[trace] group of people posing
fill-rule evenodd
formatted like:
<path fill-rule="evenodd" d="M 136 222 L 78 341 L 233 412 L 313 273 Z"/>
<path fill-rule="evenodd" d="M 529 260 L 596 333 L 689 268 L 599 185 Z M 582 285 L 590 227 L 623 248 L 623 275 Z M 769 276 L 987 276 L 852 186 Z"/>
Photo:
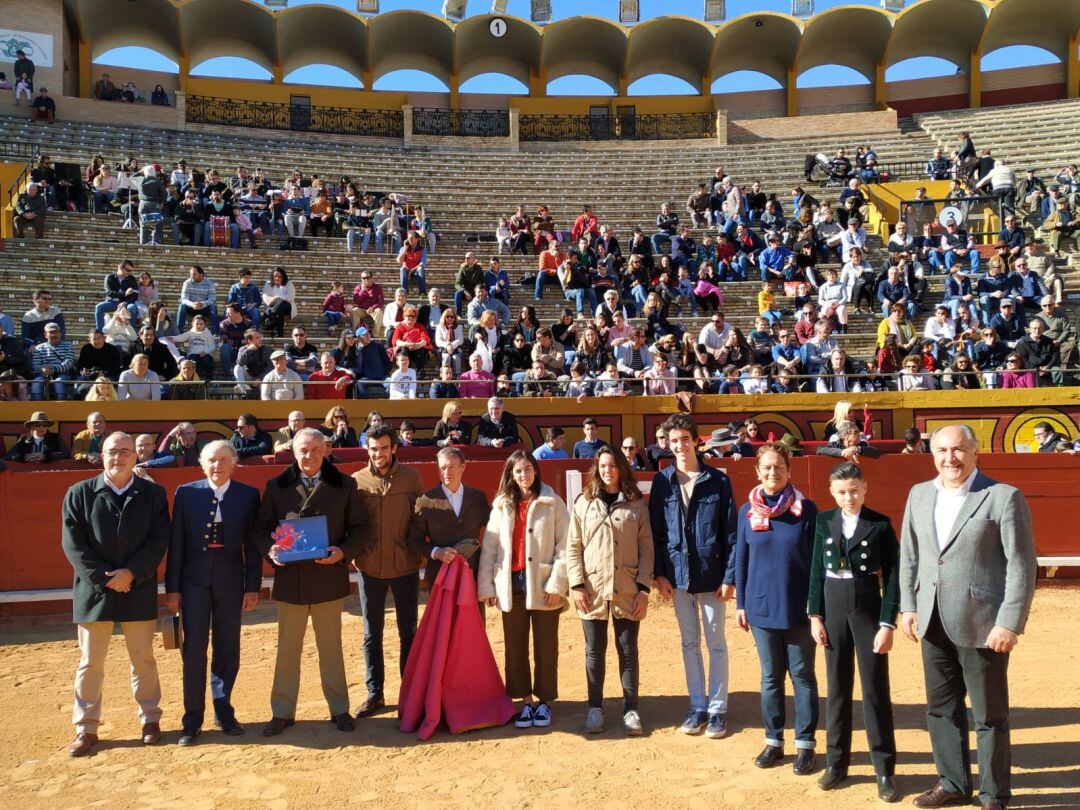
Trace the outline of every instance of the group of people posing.
<path fill-rule="evenodd" d="M 240 615 L 258 603 L 264 559 L 273 563 L 278 643 L 265 737 L 277 737 L 295 723 L 303 642 L 309 618 L 317 639 L 321 681 L 333 725 L 344 733 L 354 729 L 340 635 L 351 561 L 359 571 L 367 695 L 354 717 L 364 719 L 386 707 L 383 645 L 385 597 L 393 593 L 403 673 L 417 627 L 421 566 L 428 584 L 462 556 L 476 580 L 479 611 L 498 609 L 504 633 L 506 694 L 520 703 L 513 723 L 519 728 L 550 727 L 558 691 L 560 613 L 572 605 L 583 622 L 588 693 L 585 733 L 601 732 L 608 624 L 613 627 L 623 696 L 620 719 L 627 735 L 640 736 L 638 633 L 653 591 L 674 602 L 689 697 L 689 712 L 678 730 L 718 739 L 728 733 L 727 603 L 734 598 L 736 626 L 753 633 L 761 668 L 761 704 L 766 743 L 754 764 L 769 769 L 784 760 L 785 680 L 790 676 L 795 692 L 795 774 L 812 773 L 819 706 L 814 661 L 817 646 L 824 647 L 828 677 L 826 769 L 818 784 L 829 791 L 846 782 L 851 754 L 853 674 L 857 662 L 863 686 L 864 713 L 879 798 L 896 801 L 896 756 L 887 659 L 897 622 L 905 636 L 922 641 L 930 730 L 939 782 L 914 800 L 918 807 L 934 807 L 966 800 L 972 792 L 964 696 L 970 697 L 976 726 L 983 808 L 1002 808 L 1010 798 L 1007 664 L 1032 602 L 1036 568 L 1029 510 L 1021 493 L 978 472 L 976 439 L 966 427 L 940 428 L 930 440 L 938 478 L 911 491 L 899 541 L 889 518 L 866 507 L 867 484 L 857 463 L 841 462 L 829 476 L 836 509 L 822 511 L 793 485 L 788 448 L 766 443 L 755 454 L 759 483 L 739 506 L 728 477 L 697 454 L 698 429 L 690 415 L 674 414 L 662 426 L 675 463 L 655 474 L 646 502 L 622 451 L 606 444 L 597 450 L 580 495 L 569 507 L 548 483 L 532 453 L 517 449 L 508 456 L 494 498 L 464 484 L 465 454 L 447 446 L 436 455 L 440 484 L 425 492 L 419 471 L 396 460 L 397 437 L 387 425 L 366 431 L 369 464 L 349 477 L 329 462 L 324 434 L 301 428 L 292 439 L 294 462 L 262 491 L 232 479 L 237 453 L 226 441 L 211 442 L 200 453 L 205 478 L 177 489 L 171 515 L 163 488 L 133 474 L 137 455 L 130 435 L 112 433 L 102 443 L 103 474 L 70 487 L 63 506 L 63 548 L 75 570 L 74 605 L 81 657 L 76 676 L 72 756 L 91 754 L 98 742 L 104 660 L 114 621 L 126 636 L 145 745 L 161 741 L 161 693 L 152 647 L 158 607 L 156 570 L 165 557 L 166 604 L 183 622 L 184 704 L 179 745 L 196 745 L 204 725 L 208 643 L 214 717 L 225 735 L 243 735 L 230 700 L 240 663 Z M 329 545 L 321 558 L 289 562 L 281 523 L 311 517 L 323 520 Z"/>

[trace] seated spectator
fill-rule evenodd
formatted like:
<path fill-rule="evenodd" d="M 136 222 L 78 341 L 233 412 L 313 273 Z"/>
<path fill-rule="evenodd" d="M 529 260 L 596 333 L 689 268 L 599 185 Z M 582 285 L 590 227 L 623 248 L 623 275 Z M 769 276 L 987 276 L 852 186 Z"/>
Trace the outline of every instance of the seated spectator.
<path fill-rule="evenodd" d="M 485 278 L 485 272 L 481 264 L 477 260 L 475 252 L 470 250 L 465 254 L 463 263 L 459 267 L 455 281 L 454 306 L 459 316 L 464 314 L 464 306 L 474 300 L 475 289 L 479 286 L 489 287 Z"/>
<path fill-rule="evenodd" d="M 121 308 L 112 314 L 106 317 L 103 333 L 108 344 L 114 347 L 123 355 L 127 355 L 133 345 L 138 339 L 138 334 L 131 323 L 131 316 L 128 309 Z"/>
<path fill-rule="evenodd" d="M 855 371 L 854 365 L 843 349 L 836 348 L 828 356 L 828 363 L 822 370 L 816 381 L 816 393 L 857 393 L 862 391 L 862 384 Z"/>
<path fill-rule="evenodd" d="M 165 90 L 161 84 L 156 84 L 151 94 L 150 103 L 155 106 L 170 106 L 169 98 Z"/>
<path fill-rule="evenodd" d="M 319 351 L 317 346 L 307 341 L 306 330 L 303 326 L 298 325 L 293 327 L 290 340 L 284 348 L 288 358 L 288 367 L 297 373 L 301 379 L 306 381 L 314 371 L 319 368 Z"/>
<path fill-rule="evenodd" d="M 1011 298 L 1001 299 L 997 314 L 990 318 L 987 325 L 995 330 L 998 336 L 1010 349 L 1015 347 L 1016 343 L 1025 335 L 1026 327 L 1019 314 L 1015 313 L 1016 308 Z"/>
<path fill-rule="evenodd" d="M 942 375 L 942 388 L 949 390 L 974 390 L 982 387 L 981 377 L 979 372 L 974 365 L 970 357 L 965 353 L 958 353 Z"/>
<path fill-rule="evenodd" d="M 478 352 L 470 355 L 469 362 L 470 367 L 468 371 L 464 372 L 460 375 L 458 387 L 459 393 L 462 398 L 489 398 L 493 395 L 495 378 L 493 373 L 484 369 L 484 356 Z"/>
<path fill-rule="evenodd" d="M 487 411 L 480 419 L 477 431 L 477 444 L 481 446 L 489 446 L 499 448 L 509 447 L 520 443 L 516 419 L 511 413 L 506 412 L 504 403 L 501 398 L 492 396 L 487 403 Z"/>
<path fill-rule="evenodd" d="M 1076 238 L 1080 228 L 1080 219 L 1073 211 L 1069 199 L 1065 197 L 1059 197 L 1054 200 L 1054 209 L 1050 211 L 1036 232 L 1036 235 L 1045 240 L 1048 247 L 1056 256 L 1060 257 L 1076 248 Z M 1056 187 L 1050 186 L 1051 192 Z"/>
<path fill-rule="evenodd" d="M 442 417 L 436 424 L 433 433 L 433 443 L 440 448 L 450 445 L 468 445 L 471 441 L 471 425 L 462 418 L 462 411 L 459 403 L 455 401 L 449 401 L 443 406 Z"/>
<path fill-rule="evenodd" d="M 590 244 L 599 237 L 599 222 L 597 218 L 593 213 L 589 205 L 583 205 L 582 212 L 575 220 L 571 228 L 571 239 L 577 241 L 584 237 Z"/>
<path fill-rule="evenodd" d="M 319 429 L 328 440 L 333 448 L 355 448 L 361 446 L 354 428 L 350 424 L 349 414 L 342 406 L 335 406 L 328 411 Z"/>
<path fill-rule="evenodd" d="M 412 306 L 407 306 L 403 313 L 403 321 L 396 326 L 389 342 L 391 349 L 399 355 L 402 351 L 408 355 L 410 362 L 410 369 L 416 376 L 423 372 L 427 362 L 429 354 L 434 348 L 430 334 L 424 326 L 418 323 L 418 310 Z"/>
<path fill-rule="evenodd" d="M 501 302 L 508 307 L 510 298 L 510 279 L 507 271 L 502 268 L 500 258 L 492 256 L 490 260 L 488 269 L 484 275 L 484 284 L 488 290 L 489 296 Z"/>
<path fill-rule="evenodd" d="M 908 287 L 901 278 L 899 267 L 893 266 L 888 269 L 886 279 L 881 281 L 877 284 L 876 297 L 881 307 L 882 316 L 886 318 L 894 305 L 903 306 L 909 318 L 914 318 L 916 311 L 915 303 L 911 299 L 911 294 Z"/>
<path fill-rule="evenodd" d="M 121 351 L 114 345 L 107 343 L 103 332 L 95 328 L 90 331 L 87 343 L 81 347 L 75 366 L 80 383 L 76 388 L 78 394 L 83 395 L 98 377 L 104 376 L 113 381 L 118 379 L 127 354 Z"/>
<path fill-rule="evenodd" d="M 898 375 L 897 382 L 897 389 L 901 392 L 908 391 L 933 390 L 937 388 L 933 374 L 925 371 L 918 356 L 910 355 L 903 359 L 902 369 Z"/>
<path fill-rule="evenodd" d="M 949 158 L 945 157 L 941 146 L 934 149 L 933 157 L 926 164 L 924 171 L 928 178 L 932 180 L 946 180 L 950 179 L 952 171 L 952 162 Z"/>
<path fill-rule="evenodd" d="M 105 72 L 95 84 L 93 90 L 94 99 L 110 101 L 120 100 L 123 94 L 111 80 L 109 73 Z"/>
<path fill-rule="evenodd" d="M 507 325 L 510 318 L 510 312 L 507 306 L 497 299 L 489 295 L 486 284 L 481 283 L 474 288 L 474 297 L 468 306 L 466 315 L 469 326 L 474 327 L 479 323 L 483 314 L 489 311 L 495 315 L 497 326 L 501 328 Z"/>
<path fill-rule="evenodd" d="M 17 196 L 14 203 L 14 215 L 13 219 L 16 236 L 20 239 L 25 238 L 26 227 L 31 227 L 37 239 L 43 238 L 47 212 L 47 203 L 45 195 L 40 193 L 38 184 L 30 182 L 22 193 Z"/>
<path fill-rule="evenodd" d="M 1038 272 L 1031 269 L 1027 256 L 1018 256 L 1014 262 L 1014 272 L 1009 275 L 1013 295 L 1022 313 L 1028 310 L 1035 312 L 1040 310 L 1043 297 L 1049 295 L 1049 291 Z"/>
<path fill-rule="evenodd" d="M 895 304 L 890 310 L 888 316 L 880 322 L 877 332 L 877 344 L 879 348 L 884 346 L 887 335 L 894 335 L 897 348 L 903 355 L 913 351 L 919 339 L 914 326 L 906 317 L 907 311 L 901 304 Z"/>
<path fill-rule="evenodd" d="M 852 172 L 852 165 L 850 160 L 846 157 L 844 148 L 839 148 L 836 152 L 835 156 L 828 161 L 828 185 L 837 186 L 845 184 L 851 176 Z"/>
<path fill-rule="evenodd" d="M 396 367 L 387 380 L 388 398 L 392 400 L 413 399 L 417 398 L 417 373 L 410 365 L 410 357 L 406 349 L 399 349 L 394 356 Z"/>
<path fill-rule="evenodd" d="M 88 414 L 86 420 L 86 428 L 76 434 L 72 439 L 72 460 L 83 462 L 98 467 L 102 466 L 101 448 L 105 438 L 106 421 L 102 413 L 94 411 Z"/>
<path fill-rule="evenodd" d="M 203 204 L 203 212 L 206 218 L 203 228 L 203 244 L 207 247 L 217 246 L 224 248 L 225 244 L 215 244 L 215 220 L 226 220 L 222 223 L 228 234 L 228 246 L 234 249 L 239 248 L 240 240 L 240 228 L 237 222 L 236 211 L 230 201 L 225 199 L 221 191 L 215 188 L 210 193 L 209 197 Z"/>
<path fill-rule="evenodd" d="M 269 455 L 273 453 L 273 443 L 269 434 L 260 428 L 257 418 L 253 414 L 245 413 L 237 417 L 236 428 L 230 439 L 231 443 L 240 459 Z"/>
<path fill-rule="evenodd" d="M 390 371 L 390 361 L 385 345 L 373 339 L 370 331 L 365 327 L 359 327 L 355 333 L 358 343 L 357 349 L 358 363 L 353 370 L 356 380 L 356 395 L 362 398 L 373 396 L 381 397 L 386 391 L 382 385 Z M 377 385 L 371 385 L 372 382 L 377 382 Z"/>
<path fill-rule="evenodd" d="M 139 400 L 156 401 L 162 398 L 162 378 L 149 368 L 149 357 L 145 354 L 138 353 L 133 355 L 130 361 L 129 368 L 120 374 L 117 395 L 119 400 Z"/>
<path fill-rule="evenodd" d="M 973 240 L 966 231 L 959 229 L 958 224 L 951 219 L 946 222 L 946 232 L 941 238 L 939 243 L 928 255 L 929 264 L 939 272 L 950 272 L 954 265 L 965 261 L 969 263 L 971 273 L 976 274 L 980 273 L 981 257 Z"/>
<path fill-rule="evenodd" d="M 775 373 L 786 373 L 790 375 L 798 375 L 803 373 L 802 352 L 793 330 L 781 328 L 777 336 L 779 340 L 772 350 L 772 360 Z"/>
<path fill-rule="evenodd" d="M 538 269 L 534 289 L 534 300 L 542 300 L 543 290 L 546 285 L 557 284 L 561 285 L 559 274 L 560 268 L 568 257 L 559 250 L 559 244 L 557 240 L 553 239 L 548 243 L 546 251 L 538 252 Z"/>
<path fill-rule="evenodd" d="M 95 306 L 95 321 L 98 329 L 103 329 L 105 324 L 105 316 L 116 311 L 120 307 L 128 308 L 132 321 L 137 322 L 141 315 L 138 308 L 139 287 L 138 280 L 134 275 L 135 264 L 129 260 L 125 259 L 118 264 L 116 271 L 108 274 L 104 280 L 105 300 Z"/>
<path fill-rule="evenodd" d="M 285 351 L 280 349 L 272 352 L 270 358 L 273 367 L 262 379 L 260 387 L 260 399 L 265 401 L 294 400 L 304 400 L 304 389 L 303 382 L 298 374 L 288 367 L 288 356 Z"/>
<path fill-rule="evenodd" d="M 1024 368 L 1024 358 L 1014 352 L 1010 352 L 1006 358 L 1004 368 L 997 376 L 997 388 L 1006 389 L 1033 388 L 1037 387 L 1036 372 L 1032 370 Z"/>
<path fill-rule="evenodd" d="M 533 361 L 529 369 L 520 374 L 521 396 L 530 397 L 548 397 L 556 395 L 557 387 L 557 376 L 547 369 L 541 361 Z M 513 374 L 513 378 L 517 378 L 519 374 Z"/>
<path fill-rule="evenodd" d="M 863 438 L 857 424 L 848 420 L 837 425 L 836 443 L 830 442 L 818 447 L 815 454 L 838 458 L 858 463 L 861 457 L 876 458 L 882 455 L 881 451 L 871 446 Z"/>
<path fill-rule="evenodd" d="M 632 327 L 629 342 L 617 346 L 614 353 L 618 372 L 628 378 L 640 380 L 644 379 L 645 373 L 653 364 L 653 357 L 646 346 L 645 331 L 639 327 Z"/>
<path fill-rule="evenodd" d="M 311 374 L 305 386 L 305 398 L 310 400 L 329 399 L 345 399 L 354 381 L 353 373 L 345 368 L 338 367 L 333 352 L 325 351 L 320 354 L 320 368 Z"/>
<path fill-rule="evenodd" d="M 283 218 L 286 231 L 288 236 L 286 246 L 291 249 L 297 246 L 297 240 L 304 237 L 311 214 L 310 198 L 304 197 L 301 187 L 293 186 L 289 192 L 288 196 L 282 203 Z M 381 251 L 381 241 L 378 247 Z"/>
<path fill-rule="evenodd" d="M 206 400 L 206 381 L 198 375 L 195 361 L 185 357 L 179 361 L 179 373 L 169 381 L 165 389 L 165 399 L 176 401 L 189 400 Z"/>
<path fill-rule="evenodd" d="M 837 324 L 837 333 L 846 334 L 848 319 L 847 309 L 848 301 L 848 291 L 846 285 L 838 280 L 838 275 L 835 269 L 830 268 L 825 271 L 825 282 L 818 288 L 818 303 L 821 310 L 821 318 L 826 319 L 836 318 Z"/>
<path fill-rule="evenodd" d="M 814 336 L 801 345 L 801 352 L 802 364 L 806 374 L 815 376 L 824 372 L 829 364 L 831 355 L 838 349 L 838 343 L 832 335 L 832 322 L 827 319 L 818 319 L 814 324 Z M 772 362 L 771 353 L 769 358 L 764 362 Z M 799 333 L 796 331 L 796 339 Z"/>
<path fill-rule="evenodd" d="M 55 424 L 44 411 L 35 411 L 24 424 L 28 433 L 20 435 L 4 456 L 4 460 L 19 463 L 35 463 L 46 464 L 70 458 L 70 453 L 61 440 L 59 434 L 49 430 Z"/>
<path fill-rule="evenodd" d="M 1033 319 L 1028 326 L 1028 334 L 1018 340 L 1014 348 L 1014 353 L 1021 358 L 1023 368 L 1035 372 L 1037 387 L 1052 385 L 1059 386 L 1063 384 L 1063 374 L 1060 367 L 1060 355 L 1058 347 L 1052 340 L 1045 335 L 1045 323 L 1039 319 Z"/>
<path fill-rule="evenodd" d="M 565 435 L 563 428 L 555 426 L 543 429 L 544 442 L 533 451 L 533 457 L 537 460 L 567 459 L 568 455 L 564 449 Z"/>
<path fill-rule="evenodd" d="M 360 282 L 353 290 L 352 297 L 352 308 L 349 314 L 354 328 L 358 328 L 364 325 L 363 321 L 368 318 L 372 323 L 368 328 L 374 330 L 374 335 L 381 338 L 385 335 L 384 313 L 385 301 L 382 287 L 374 281 L 373 273 L 368 270 L 361 271 Z M 403 289 L 400 293 L 402 304 L 406 299 Z"/>
<path fill-rule="evenodd" d="M 203 380 L 209 380 L 213 378 L 215 365 L 214 360 L 214 353 L 217 348 L 217 342 L 212 332 L 208 329 L 205 317 L 197 314 L 193 319 L 191 329 L 175 337 L 174 342 L 179 346 L 184 346 L 184 356 L 194 361 Z"/>
<path fill-rule="evenodd" d="M 181 421 L 162 438 L 157 450 L 166 452 L 171 458 L 171 466 L 182 467 L 200 467 L 200 455 L 207 442 L 198 438 L 198 433 L 194 425 L 187 421 Z M 149 464 L 145 466 L 158 466 Z"/>
<path fill-rule="evenodd" d="M 44 120 L 51 124 L 55 122 L 56 110 L 56 106 L 55 102 L 49 95 L 47 88 L 41 87 L 38 94 L 33 100 L 30 111 L 30 121 L 35 122 L 40 120 Z"/>
<path fill-rule="evenodd" d="M 333 203 L 328 199 L 325 189 L 320 188 L 315 192 L 315 196 L 310 202 L 310 212 L 309 221 L 312 237 L 317 237 L 319 228 L 323 228 L 326 237 L 332 236 L 334 227 Z"/>
<path fill-rule="evenodd" d="M 398 217 L 392 206 L 392 201 L 388 198 L 383 198 L 380 205 L 371 215 L 371 226 L 375 236 L 375 249 L 377 253 L 382 253 L 384 244 L 389 244 L 396 255 L 400 251 L 403 245 L 401 231 L 398 225 Z M 367 241 L 365 236 L 362 251 L 366 253 Z"/>
<path fill-rule="evenodd" d="M 677 377 L 676 372 L 671 366 L 668 356 L 662 353 L 656 353 L 652 364 L 645 372 L 643 376 L 644 382 L 644 396 L 666 396 L 673 395 L 677 388 Z"/>
<path fill-rule="evenodd" d="M 851 261 L 851 253 L 853 249 L 858 249 L 861 255 L 865 255 L 865 249 L 867 237 L 861 221 L 858 217 L 852 216 L 847 221 L 845 229 L 840 234 L 840 247 L 841 261 L 845 263 Z"/>
<path fill-rule="evenodd" d="M 672 238 L 676 235 L 679 222 L 678 215 L 672 211 L 670 203 L 665 202 L 661 205 L 661 209 L 656 219 L 656 231 L 651 238 L 652 252 L 657 255 L 672 251 Z M 667 250 L 663 249 L 666 241 Z"/>
<path fill-rule="evenodd" d="M 73 387 L 69 384 L 75 372 L 75 353 L 72 344 L 62 339 L 61 329 L 55 322 L 49 322 L 44 328 L 45 341 L 34 346 L 30 361 L 30 372 L 33 376 L 30 388 L 30 399 L 36 401 L 46 398 L 46 386 L 52 398 L 61 401 L 73 397 Z"/>
<path fill-rule="evenodd" d="M 162 379 L 170 379 L 178 374 L 178 364 L 169 348 L 163 340 L 159 339 L 152 326 L 145 324 L 139 329 L 139 341 L 131 347 L 131 355 L 128 360 L 139 354 L 147 356 L 150 369 Z"/>
<path fill-rule="evenodd" d="M 976 288 L 983 322 L 988 324 L 998 310 L 1001 303 L 1006 300 L 1012 298 L 1013 286 L 1011 279 L 1005 275 L 1004 266 L 999 258 L 995 257 L 988 263 L 988 273 L 977 281 Z"/>
<path fill-rule="evenodd" d="M 400 285 L 408 294 L 409 281 L 412 276 L 417 278 L 420 297 L 426 295 L 427 290 L 426 279 L 426 267 L 427 257 L 426 250 L 419 237 L 415 231 L 410 231 L 397 256 L 397 261 L 399 265 Z"/>
<path fill-rule="evenodd" d="M 108 376 L 101 375 L 92 381 L 88 388 L 84 401 L 93 402 L 98 402 L 105 401 L 112 402 L 118 399 L 115 386 Z M 1 380 L 4 375 L 0 375 Z"/>
<path fill-rule="evenodd" d="M 288 451 L 292 449 L 292 442 L 297 432 L 303 429 L 306 425 L 306 419 L 302 411 L 294 410 L 288 414 L 286 425 L 278 429 L 273 435 L 273 439 L 274 443 L 273 448 L 275 452 Z"/>
<path fill-rule="evenodd" d="M 113 212 L 113 203 L 116 198 L 118 183 L 110 168 L 107 164 L 103 164 L 95 175 L 92 181 L 92 211 L 96 214 L 108 214 Z"/>

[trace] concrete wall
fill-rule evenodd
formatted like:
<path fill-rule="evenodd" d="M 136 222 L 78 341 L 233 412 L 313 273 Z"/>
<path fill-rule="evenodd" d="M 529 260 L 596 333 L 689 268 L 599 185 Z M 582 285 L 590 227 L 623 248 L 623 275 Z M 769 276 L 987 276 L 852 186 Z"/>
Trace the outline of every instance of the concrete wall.
<path fill-rule="evenodd" d="M 819 115 L 801 115 L 797 117 L 750 118 L 731 118 L 728 123 L 728 140 L 733 143 L 759 140 L 786 139 L 810 135 L 829 134 L 845 135 L 884 132 L 895 133 L 897 126 L 897 111 L 889 109 L 883 111 L 841 112 Z"/>

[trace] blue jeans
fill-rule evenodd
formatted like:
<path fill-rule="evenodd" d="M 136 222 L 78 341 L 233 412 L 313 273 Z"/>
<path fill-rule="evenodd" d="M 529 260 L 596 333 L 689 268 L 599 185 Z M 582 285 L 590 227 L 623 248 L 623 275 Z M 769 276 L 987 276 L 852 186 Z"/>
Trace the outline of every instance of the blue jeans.
<path fill-rule="evenodd" d="M 381 229 L 375 233 L 375 248 L 376 252 L 382 252 L 385 239 L 385 233 Z M 402 246 L 402 239 L 399 233 L 395 232 L 392 239 L 392 246 L 395 253 L 399 252 Z M 367 239 L 365 237 L 364 247 L 361 249 L 366 252 Z"/>
<path fill-rule="evenodd" d="M 109 301 L 99 302 L 95 308 L 95 322 L 98 329 L 104 329 L 105 316 L 116 311 L 119 305 L 117 301 Z M 134 303 L 130 303 L 126 305 L 131 316 L 132 324 L 138 324 L 140 320 L 138 306 Z"/>
<path fill-rule="evenodd" d="M 759 314 L 768 321 L 770 325 L 773 325 L 782 323 L 783 317 L 782 312 L 775 310 L 767 310 Z"/>
<path fill-rule="evenodd" d="M 631 297 L 636 305 L 639 309 L 644 307 L 647 300 L 648 288 L 644 285 L 640 284 L 631 288 Z"/>
<path fill-rule="evenodd" d="M 460 318 L 463 314 L 465 305 L 472 300 L 474 293 L 463 290 L 456 290 L 454 294 L 454 305 L 456 313 Z"/>
<path fill-rule="evenodd" d="M 354 248 L 354 245 L 357 240 L 361 240 L 361 252 L 366 253 L 369 245 L 371 233 L 369 229 L 359 229 L 353 228 L 346 231 L 347 250 L 351 252 Z"/>
<path fill-rule="evenodd" d="M 495 286 L 489 288 L 489 296 L 501 301 L 509 308 L 510 303 L 510 294 L 508 288 L 502 288 Z M 455 298 L 455 304 L 456 302 L 456 296 Z"/>
<path fill-rule="evenodd" d="M 793 684 L 795 708 L 795 748 L 814 749 L 819 715 L 817 682 L 814 667 L 816 647 L 807 626 L 794 629 L 770 629 L 751 626 L 761 666 L 761 705 L 767 745 L 782 747 L 785 724 L 785 678 L 789 673 Z"/>
<path fill-rule="evenodd" d="M 392 591 L 400 645 L 399 669 L 403 674 L 417 626 L 419 579 L 418 572 L 391 579 L 380 579 L 361 572 L 360 577 L 359 597 L 364 620 L 364 633 L 363 648 L 365 660 L 367 692 L 371 696 L 382 696 L 384 688 L 383 634 L 385 621 L 385 608 L 387 593 Z"/>
<path fill-rule="evenodd" d="M 557 285 L 561 287 L 557 274 L 549 274 L 541 270 L 537 275 L 535 285 L 534 294 L 536 299 L 540 300 L 542 297 L 544 285 Z"/>
<path fill-rule="evenodd" d="M 712 592 L 692 594 L 682 589 L 675 589 L 674 608 L 680 632 L 684 668 L 691 708 L 696 711 L 704 711 L 710 714 L 726 714 L 728 709 L 729 669 L 728 652 L 724 626 L 725 614 L 725 604 Z M 704 629 L 705 643 L 709 653 L 708 689 L 707 693 L 701 646 L 702 629 Z"/>
<path fill-rule="evenodd" d="M 100 191 L 93 191 L 93 201 L 94 213 L 101 213 L 110 211 L 111 207 L 110 203 L 115 197 L 115 193 Z"/>
<path fill-rule="evenodd" d="M 179 305 L 177 315 L 177 328 L 178 332 L 182 333 L 186 330 L 188 319 L 192 318 L 196 315 L 202 315 L 207 321 L 206 326 L 212 333 L 216 335 L 219 329 L 218 318 L 216 307 L 213 302 L 205 302 L 203 308 L 199 310 L 192 309 L 185 305 Z"/>
<path fill-rule="evenodd" d="M 226 341 L 220 347 L 219 352 L 222 368 L 227 377 L 235 375 L 234 368 L 239 349 L 234 348 L 231 343 Z"/>
<path fill-rule="evenodd" d="M 595 292 L 591 287 L 583 289 L 565 289 L 566 298 L 574 304 L 579 315 L 586 311 L 589 317 L 595 312 L 597 305 L 597 301 Z M 585 310 L 586 305 L 589 307 Z"/>
<path fill-rule="evenodd" d="M 671 253 L 673 235 L 666 232 L 661 231 L 654 234 L 651 238 L 651 242 L 654 255 L 659 256 Z M 663 245 L 666 241 L 667 249 L 665 250 Z"/>
<path fill-rule="evenodd" d="M 247 305 L 242 307 L 242 311 L 246 317 L 250 319 L 252 324 L 252 328 L 258 329 L 260 321 L 260 311 L 258 305 Z"/>
<path fill-rule="evenodd" d="M 44 399 L 46 394 L 46 385 L 51 393 L 51 399 L 61 401 L 69 399 L 74 391 L 73 386 L 63 384 L 72 380 L 72 376 L 68 374 L 59 374 L 47 379 L 39 375 L 30 382 L 28 396 L 31 401 L 40 401 Z"/>
<path fill-rule="evenodd" d="M 327 322 L 328 326 L 333 328 L 338 326 L 344 317 L 344 313 L 339 311 L 324 311 L 324 316 Z"/>
<path fill-rule="evenodd" d="M 400 287 L 408 293 L 410 277 L 415 276 L 418 281 L 418 288 L 420 297 L 426 295 L 427 291 L 425 268 L 424 264 L 419 264 L 410 271 L 402 265 L 399 272 Z"/>

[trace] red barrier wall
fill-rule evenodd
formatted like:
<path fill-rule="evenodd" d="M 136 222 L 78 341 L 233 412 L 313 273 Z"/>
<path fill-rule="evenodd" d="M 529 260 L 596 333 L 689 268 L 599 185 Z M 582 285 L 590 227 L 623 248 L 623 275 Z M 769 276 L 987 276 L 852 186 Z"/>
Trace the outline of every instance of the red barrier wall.
<path fill-rule="evenodd" d="M 68 486 L 89 476 L 87 471 L 7 472 L 0 473 L 0 564 L 0 591 L 63 588 L 71 584 L 71 569 L 60 547 L 61 503 Z M 993 478 L 1013 484 L 1024 492 L 1033 511 L 1036 547 L 1040 556 L 1080 556 L 1080 536 L 1068 518 L 1080 514 L 1080 466 L 1075 457 L 1056 455 L 983 454 L 980 467 Z M 935 475 L 930 456 L 891 456 L 862 462 L 870 487 L 869 504 L 892 516 L 898 526 L 910 486 Z M 826 508 L 832 505 L 826 479 L 836 460 L 813 456 L 794 460 L 793 480 L 806 496 Z M 472 461 L 466 469 L 466 482 L 493 495 L 503 466 L 501 461 Z M 737 499 L 743 500 L 756 481 L 752 459 L 718 463 L 731 477 Z M 542 461 L 542 478 L 565 498 L 565 470 L 589 468 L 589 461 Z M 154 477 L 171 495 L 178 485 L 198 478 L 201 472 L 197 468 L 154 470 Z M 260 487 L 284 468 L 277 465 L 238 468 L 236 479 Z M 437 468 L 431 462 L 417 464 L 428 487 L 437 484 Z M 341 464 L 346 473 L 354 472 L 360 464 Z"/>

